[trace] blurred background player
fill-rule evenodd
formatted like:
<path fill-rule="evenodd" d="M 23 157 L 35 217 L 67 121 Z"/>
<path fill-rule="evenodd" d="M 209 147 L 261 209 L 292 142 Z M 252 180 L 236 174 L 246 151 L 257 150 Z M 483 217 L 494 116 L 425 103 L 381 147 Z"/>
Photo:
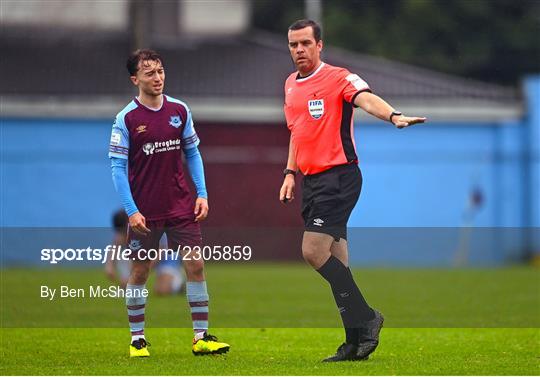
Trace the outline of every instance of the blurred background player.
<path fill-rule="evenodd" d="M 107 260 L 105 266 L 105 272 L 107 277 L 113 282 L 124 288 L 126 287 L 129 277 L 131 266 L 131 262 L 127 260 L 112 258 L 111 252 L 107 256 Z M 114 231 L 112 245 L 115 246 L 127 247 L 128 217 L 124 210 L 118 210 L 113 214 L 112 219 L 113 233 Z"/>
<path fill-rule="evenodd" d="M 370 308 L 356 284 L 348 264 L 347 223 L 360 195 L 362 180 L 354 143 L 353 126 L 353 107 L 359 107 L 377 118 L 388 121 L 400 128 L 424 122 L 425 118 L 404 116 L 379 97 L 373 94 L 366 82 L 346 69 L 329 65 L 321 61 L 320 55 L 323 47 L 320 25 L 311 20 L 298 20 L 290 26 L 288 32 L 288 43 L 291 56 L 297 70 L 288 77 L 285 84 L 285 102 L 284 109 L 288 128 L 291 132 L 288 158 L 284 181 L 280 191 L 280 201 L 287 202 L 294 199 L 295 174 L 300 170 L 305 176 L 302 187 L 302 213 L 305 228 L 302 245 L 303 258 L 330 284 L 345 330 L 346 340 L 337 350 L 336 354 L 323 360 L 329 362 L 352 360 L 365 360 L 377 347 L 384 319 L 380 312 Z"/>
<path fill-rule="evenodd" d="M 150 270 L 150 263 L 143 250 L 157 249 L 163 233 L 167 234 L 169 248 L 175 250 L 180 246 L 200 246 L 202 242 L 200 222 L 207 218 L 208 205 L 202 158 L 198 149 L 199 139 L 195 131 L 190 109 L 181 101 L 163 94 L 165 75 L 162 57 L 155 50 L 137 50 L 130 55 L 126 64 L 132 83 L 138 87 L 138 96 L 118 113 L 112 128 L 109 152 L 111 162 L 113 182 L 129 218 L 128 247 L 133 251 L 131 271 L 125 291 L 133 292 L 126 299 L 131 336 L 130 357 L 149 357 L 144 331 L 146 298 L 143 294 Z M 218 341 L 215 336 L 208 334 L 208 303 L 209 299 L 204 272 L 204 262 L 201 258 L 183 261 L 187 277 L 186 292 L 191 312 L 194 334 L 191 351 L 196 355 L 223 353 L 229 351 L 229 345 Z M 187 165 L 197 192 L 195 203 L 186 181 L 182 160 L 182 151 L 185 156 Z"/>
<path fill-rule="evenodd" d="M 181 258 L 170 258 L 160 257 L 159 260 L 151 261 L 151 268 L 156 270 L 156 279 L 153 292 L 157 295 L 163 296 L 185 292 L 185 274 L 182 268 Z M 130 273 L 131 267 L 131 260 L 113 259 L 110 253 L 105 265 L 105 270 L 106 274 L 109 279 L 123 288 L 126 288 Z M 122 249 L 127 248 L 128 217 L 124 210 L 120 209 L 114 213 L 112 218 L 114 234 L 113 239 L 113 245 L 121 246 Z M 167 239 L 164 233 L 159 244 L 160 250 L 167 249 Z"/>

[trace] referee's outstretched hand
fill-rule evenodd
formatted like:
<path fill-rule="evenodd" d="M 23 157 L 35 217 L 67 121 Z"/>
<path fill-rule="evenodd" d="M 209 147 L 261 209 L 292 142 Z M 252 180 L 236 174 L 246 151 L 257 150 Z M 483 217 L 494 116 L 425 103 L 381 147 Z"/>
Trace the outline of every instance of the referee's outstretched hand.
<path fill-rule="evenodd" d="M 146 235 L 152 232 L 146 226 L 146 222 L 145 218 L 140 212 L 136 212 L 136 213 L 130 216 L 129 219 L 129 225 L 131 229 L 135 232 L 141 235 Z"/>
<path fill-rule="evenodd" d="M 425 117 L 410 117 L 401 115 L 401 116 L 393 118 L 393 122 L 395 126 L 399 129 L 400 129 L 411 126 L 415 124 L 422 123 L 423 123 L 428 119 Z"/>
<path fill-rule="evenodd" d="M 282 186 L 280 190 L 279 199 L 282 203 L 286 203 L 291 201 L 294 200 L 294 196 L 295 180 L 293 174 L 289 174 L 285 176 Z"/>

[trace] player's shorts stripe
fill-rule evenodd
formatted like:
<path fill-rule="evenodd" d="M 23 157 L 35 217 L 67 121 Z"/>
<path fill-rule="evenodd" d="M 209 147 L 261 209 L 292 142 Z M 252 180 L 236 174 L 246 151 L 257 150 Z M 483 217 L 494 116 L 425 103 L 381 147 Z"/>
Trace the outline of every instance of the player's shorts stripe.
<path fill-rule="evenodd" d="M 199 313 L 192 313 L 192 320 L 195 321 L 208 321 L 208 312 L 203 312 Z"/>
<path fill-rule="evenodd" d="M 196 302 L 189 302 L 190 307 L 201 307 L 208 306 L 208 301 L 200 301 Z"/>

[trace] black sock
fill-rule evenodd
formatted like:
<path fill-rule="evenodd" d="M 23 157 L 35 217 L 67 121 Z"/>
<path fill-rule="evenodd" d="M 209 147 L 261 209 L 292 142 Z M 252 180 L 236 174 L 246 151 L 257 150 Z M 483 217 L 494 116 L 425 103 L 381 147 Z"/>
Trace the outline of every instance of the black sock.
<path fill-rule="evenodd" d="M 368 306 L 355 283 L 350 270 L 338 259 L 332 256 L 317 271 L 330 283 L 336 304 L 340 312 L 346 335 L 346 342 L 352 344 L 358 344 L 359 340 L 359 328 L 362 322 L 374 318 L 373 310 Z"/>
<path fill-rule="evenodd" d="M 354 275 L 353 277 L 352 272 L 348 266 L 347 268 L 348 272 L 353 282 L 353 295 L 358 299 L 354 301 L 358 306 L 359 314 L 362 321 L 369 321 L 375 318 L 375 314 L 373 310 L 367 303 L 360 291 L 354 280 Z"/>

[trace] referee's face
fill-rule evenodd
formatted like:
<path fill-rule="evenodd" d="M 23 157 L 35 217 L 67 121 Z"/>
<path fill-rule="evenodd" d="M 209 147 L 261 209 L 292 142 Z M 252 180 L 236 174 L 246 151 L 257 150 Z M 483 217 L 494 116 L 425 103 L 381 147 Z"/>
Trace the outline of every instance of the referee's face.
<path fill-rule="evenodd" d="M 320 55 L 322 48 L 322 40 L 316 42 L 313 34 L 313 30 L 311 26 L 310 26 L 297 30 L 289 30 L 288 35 L 288 44 L 292 59 L 296 67 L 301 75 L 307 75 L 313 72 L 320 65 Z"/>

